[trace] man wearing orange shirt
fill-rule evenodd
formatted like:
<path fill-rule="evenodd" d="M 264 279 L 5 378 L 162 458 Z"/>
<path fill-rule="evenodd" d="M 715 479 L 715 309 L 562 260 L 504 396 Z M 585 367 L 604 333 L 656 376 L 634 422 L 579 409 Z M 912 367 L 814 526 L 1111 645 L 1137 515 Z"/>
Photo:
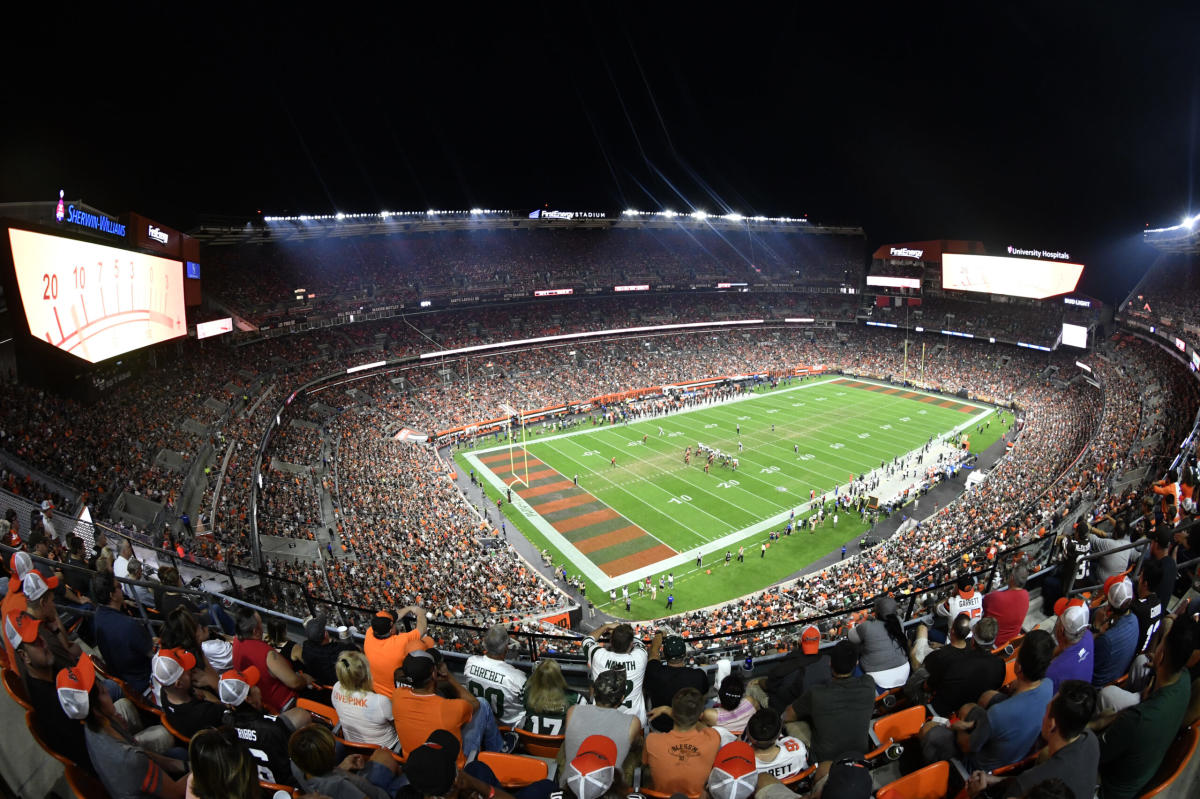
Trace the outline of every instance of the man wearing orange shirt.
<path fill-rule="evenodd" d="M 395 683 L 394 673 L 404 662 L 406 655 L 415 650 L 429 648 L 422 640 L 427 628 L 426 610 L 414 605 L 403 607 L 397 612 L 386 610 L 381 611 L 372 619 L 370 628 L 365 635 L 364 652 L 370 666 L 375 691 L 389 698 L 393 695 Z M 397 628 L 397 619 L 402 619 L 411 612 L 417 618 L 414 630 L 404 632 Z"/>
<path fill-rule="evenodd" d="M 489 704 L 482 703 L 454 678 L 443 662 L 437 662 L 429 651 L 418 649 L 405 656 L 402 667 L 405 680 L 411 682 L 411 687 L 401 686 L 395 689 L 392 696 L 393 717 L 403 752 L 412 752 L 427 740 L 434 730 L 442 729 L 451 732 L 462 744 L 458 759 L 460 767 L 481 750 L 510 752 L 515 747 L 516 735 L 510 732 L 511 741 L 501 736 Z M 439 683 L 450 688 L 455 698 L 446 698 L 438 694 Z"/>

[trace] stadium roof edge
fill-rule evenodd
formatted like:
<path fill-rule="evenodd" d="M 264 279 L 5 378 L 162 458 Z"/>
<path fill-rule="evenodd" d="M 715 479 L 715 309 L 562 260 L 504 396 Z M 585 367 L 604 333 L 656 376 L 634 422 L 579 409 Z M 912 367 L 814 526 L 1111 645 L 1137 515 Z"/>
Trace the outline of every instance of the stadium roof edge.
<path fill-rule="evenodd" d="M 475 231 L 589 229 L 603 230 L 626 229 L 654 230 L 710 228 L 716 230 L 739 230 L 806 235 L 835 235 L 865 237 L 863 227 L 814 224 L 809 222 L 746 218 L 736 219 L 713 216 L 700 219 L 689 216 L 590 216 L 567 219 L 557 218 L 532 219 L 525 216 L 481 216 L 425 214 L 413 215 L 346 215 L 343 219 L 310 217 L 275 220 L 268 223 L 238 226 L 202 225 L 188 233 L 208 245 L 221 246 L 350 237 L 471 230 Z"/>

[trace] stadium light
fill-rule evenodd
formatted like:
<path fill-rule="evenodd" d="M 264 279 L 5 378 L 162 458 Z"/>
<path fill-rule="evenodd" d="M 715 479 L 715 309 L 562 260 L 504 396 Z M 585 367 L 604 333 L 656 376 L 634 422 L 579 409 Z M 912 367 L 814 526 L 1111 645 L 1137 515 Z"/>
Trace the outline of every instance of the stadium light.
<path fill-rule="evenodd" d="M 629 216 L 635 216 L 639 214 L 639 212 L 635 210 L 631 209 L 626 209 L 622 214 Z"/>
<path fill-rule="evenodd" d="M 471 214 L 476 215 L 480 215 L 484 213 L 483 209 L 479 208 L 472 208 L 470 211 Z"/>
<path fill-rule="evenodd" d="M 338 212 L 335 216 L 335 218 L 339 221 L 340 221 L 344 220 L 346 215 L 344 213 Z"/>
<path fill-rule="evenodd" d="M 726 214 L 724 218 L 731 221 L 743 221 L 744 219 L 743 215 L 736 213 L 732 213 Z"/>
<path fill-rule="evenodd" d="M 691 217 L 698 220 L 703 220 L 707 218 L 707 213 L 701 210 L 697 210 L 692 213 Z"/>
<path fill-rule="evenodd" d="M 1192 228 L 1197 220 L 1200 216 L 1196 217 L 1185 217 L 1183 221 L 1183 225 L 1189 228 Z"/>

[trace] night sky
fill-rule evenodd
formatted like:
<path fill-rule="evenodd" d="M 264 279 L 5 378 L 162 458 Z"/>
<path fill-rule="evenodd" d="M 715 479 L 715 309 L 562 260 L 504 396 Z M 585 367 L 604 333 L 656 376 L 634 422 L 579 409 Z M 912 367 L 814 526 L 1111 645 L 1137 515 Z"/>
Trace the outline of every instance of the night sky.
<path fill-rule="evenodd" d="M 62 10 L 30 29 L 5 26 L 6 94 L 0 158 L 0 202 L 56 199 L 58 190 L 114 214 L 133 210 L 185 231 L 207 218 L 249 219 L 255 214 L 485 208 L 619 211 L 625 207 L 794 216 L 864 226 L 871 245 L 934 238 L 981 239 L 997 252 L 1008 244 L 1066 251 L 1089 265 L 1082 288 L 1109 301 L 1119 299 L 1154 256 L 1140 244 L 1140 232 L 1200 212 L 1196 155 L 1200 123 L 1200 3 L 956 3 L 913 10 L 913 4 L 836 4 L 840 10 L 809 8 L 809 4 L 577 4 L 563 3 L 490 4 L 486 11 L 440 3 L 435 13 L 404 2 L 348 13 L 358 4 L 198 6 L 182 12 L 149 5 L 121 17 L 94 5 Z"/>

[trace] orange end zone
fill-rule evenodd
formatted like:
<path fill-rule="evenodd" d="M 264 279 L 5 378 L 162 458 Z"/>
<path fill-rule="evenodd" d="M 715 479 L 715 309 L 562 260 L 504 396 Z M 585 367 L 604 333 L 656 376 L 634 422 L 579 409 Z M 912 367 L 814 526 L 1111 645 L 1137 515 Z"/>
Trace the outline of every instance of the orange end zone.
<path fill-rule="evenodd" d="M 586 504 L 595 501 L 595 497 L 581 490 L 580 493 L 559 499 L 553 500 L 539 504 L 530 503 L 534 510 L 540 514 L 546 514 L 568 509 L 582 504 Z"/>
<path fill-rule="evenodd" d="M 617 518 L 618 514 L 610 508 L 604 508 L 565 519 L 553 524 L 554 528 L 560 532 L 568 532 L 602 522 Z"/>
<path fill-rule="evenodd" d="M 628 526 L 616 530 L 576 542 L 575 546 L 581 552 L 587 554 L 607 547 L 613 546 L 633 540 L 645 534 L 640 528 L 635 526 Z"/>
<path fill-rule="evenodd" d="M 601 565 L 600 568 L 607 574 L 614 577 L 623 574 L 648 566 L 666 559 L 676 554 L 675 550 L 661 544 L 650 549 L 614 560 Z"/>

